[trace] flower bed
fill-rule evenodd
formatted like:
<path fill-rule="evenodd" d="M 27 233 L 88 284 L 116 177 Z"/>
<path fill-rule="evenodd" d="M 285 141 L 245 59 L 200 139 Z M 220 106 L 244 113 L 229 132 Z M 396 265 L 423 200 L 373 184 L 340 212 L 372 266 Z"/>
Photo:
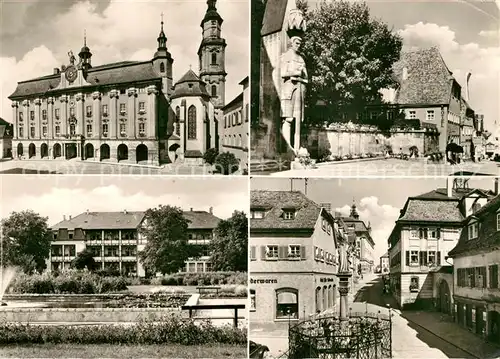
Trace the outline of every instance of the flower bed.
<path fill-rule="evenodd" d="M 164 345 L 171 344 L 191 345 L 212 344 L 218 343 L 223 344 L 247 344 L 247 329 L 236 329 L 231 326 L 215 327 L 209 321 L 197 323 L 191 320 L 179 318 L 175 316 L 165 316 L 161 322 L 153 322 L 145 321 L 129 326 L 104 325 L 94 326 L 38 326 L 19 324 L 0 324 L 0 345 L 19 344 L 42 344 L 51 343 L 58 344 L 65 343 L 88 344 L 126 344 L 130 345 L 139 344 L 160 344 Z"/>
<path fill-rule="evenodd" d="M 155 278 L 151 280 L 151 284 L 156 285 L 171 285 L 175 286 L 179 285 L 194 286 L 217 285 L 226 285 L 230 284 L 239 285 L 247 285 L 247 272 L 205 272 L 203 273 L 177 273 Z"/>

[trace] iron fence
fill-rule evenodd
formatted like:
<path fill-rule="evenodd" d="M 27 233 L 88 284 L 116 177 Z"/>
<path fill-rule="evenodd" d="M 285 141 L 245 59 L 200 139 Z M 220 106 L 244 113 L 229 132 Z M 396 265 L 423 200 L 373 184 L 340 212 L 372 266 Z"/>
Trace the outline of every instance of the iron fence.
<path fill-rule="evenodd" d="M 348 320 L 341 320 L 336 316 L 317 318 L 301 322 L 289 329 L 289 359 L 319 358 L 326 359 L 341 359 L 348 358 L 373 359 L 392 358 L 392 340 L 391 335 L 392 327 L 391 312 L 387 315 L 379 313 L 350 313 Z"/>

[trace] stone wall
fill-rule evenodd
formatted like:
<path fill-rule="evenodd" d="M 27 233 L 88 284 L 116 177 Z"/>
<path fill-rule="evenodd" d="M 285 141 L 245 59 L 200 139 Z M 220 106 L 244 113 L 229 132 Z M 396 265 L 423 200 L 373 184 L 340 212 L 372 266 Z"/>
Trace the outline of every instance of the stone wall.
<path fill-rule="evenodd" d="M 439 151 L 439 137 L 426 132 L 425 130 L 393 130 L 390 134 L 386 135 L 375 128 L 355 125 L 351 128 L 330 129 L 332 128 L 312 129 L 305 140 L 307 142 L 309 150 L 313 158 L 317 150 L 328 149 L 333 156 L 359 155 L 371 153 L 385 153 L 386 149 L 390 148 L 394 154 L 401 153 L 410 154 L 410 147 L 416 146 L 420 155 L 434 153 Z"/>

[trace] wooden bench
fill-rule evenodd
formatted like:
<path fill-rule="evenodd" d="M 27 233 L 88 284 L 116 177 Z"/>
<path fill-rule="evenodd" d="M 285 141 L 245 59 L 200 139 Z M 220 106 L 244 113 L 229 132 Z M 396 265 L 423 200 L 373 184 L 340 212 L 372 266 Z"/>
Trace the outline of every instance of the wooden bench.
<path fill-rule="evenodd" d="M 205 292 L 215 291 L 217 296 L 218 296 L 219 291 L 221 288 L 222 287 L 214 286 L 198 286 L 197 289 L 200 295 L 201 294 Z"/>
<path fill-rule="evenodd" d="M 208 304 L 206 305 L 184 305 L 180 308 L 183 310 L 188 310 L 189 312 L 189 318 L 193 318 L 193 311 L 200 310 L 226 309 L 230 309 L 234 310 L 234 313 L 233 324 L 236 329 L 238 326 L 238 310 L 241 309 L 245 309 L 245 304 L 223 304 L 219 305 L 215 304 Z"/>

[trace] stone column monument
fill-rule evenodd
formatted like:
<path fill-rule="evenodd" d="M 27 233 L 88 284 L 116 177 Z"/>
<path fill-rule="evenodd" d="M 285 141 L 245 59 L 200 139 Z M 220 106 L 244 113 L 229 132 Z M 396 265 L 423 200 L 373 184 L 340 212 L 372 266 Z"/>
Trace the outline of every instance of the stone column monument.
<path fill-rule="evenodd" d="M 347 252 L 347 248 L 348 244 L 346 240 L 340 243 L 339 250 L 339 267 L 337 275 L 339 282 L 338 288 L 340 296 L 340 312 L 339 314 L 340 320 L 347 320 L 348 318 L 347 312 L 348 304 L 348 300 L 347 296 L 349 291 L 349 282 L 352 274 L 349 270 L 348 256 Z"/>
<path fill-rule="evenodd" d="M 282 80 L 280 97 L 281 109 L 281 117 L 282 123 L 281 132 L 288 146 L 297 157 L 299 154 L 299 149 L 302 154 L 308 150 L 301 150 L 300 142 L 301 134 L 301 125 L 304 119 L 304 103 L 306 88 L 308 81 L 308 76 L 305 62 L 299 52 L 303 36 L 306 29 L 306 23 L 301 11 L 297 9 L 291 9 L 285 23 L 286 32 L 289 38 L 289 49 L 280 57 L 280 75 Z M 292 140 L 291 131 L 292 123 L 295 129 L 294 135 Z"/>

